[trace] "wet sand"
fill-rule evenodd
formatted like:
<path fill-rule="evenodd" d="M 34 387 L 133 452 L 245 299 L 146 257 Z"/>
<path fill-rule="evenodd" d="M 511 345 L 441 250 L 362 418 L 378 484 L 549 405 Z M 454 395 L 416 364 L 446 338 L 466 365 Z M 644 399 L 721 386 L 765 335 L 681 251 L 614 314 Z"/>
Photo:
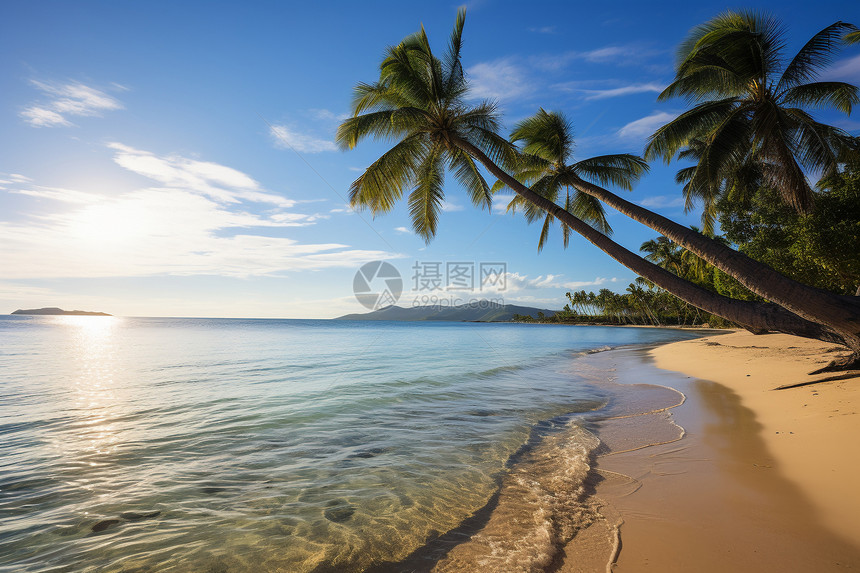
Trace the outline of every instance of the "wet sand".
<path fill-rule="evenodd" d="M 647 383 L 674 387 L 686 395 L 685 403 L 661 414 L 650 414 L 655 420 L 606 420 L 593 425 L 605 446 L 593 465 L 594 496 L 606 518 L 575 537 L 551 571 L 705 571 L 840 571 L 860 569 L 860 498 L 856 438 L 860 416 L 856 416 L 860 379 L 838 380 L 787 390 L 771 391 L 777 385 L 808 381 L 806 373 L 832 358 L 828 345 L 781 335 L 756 336 L 741 332 L 661 346 L 651 352 L 655 365 L 673 372 L 642 364 L 650 359 L 633 350 L 608 353 L 618 383 Z M 673 439 L 665 439 L 672 421 L 683 428 Z M 620 547 L 613 547 L 613 526 L 620 524 Z M 654 432 L 663 423 L 662 434 Z"/>

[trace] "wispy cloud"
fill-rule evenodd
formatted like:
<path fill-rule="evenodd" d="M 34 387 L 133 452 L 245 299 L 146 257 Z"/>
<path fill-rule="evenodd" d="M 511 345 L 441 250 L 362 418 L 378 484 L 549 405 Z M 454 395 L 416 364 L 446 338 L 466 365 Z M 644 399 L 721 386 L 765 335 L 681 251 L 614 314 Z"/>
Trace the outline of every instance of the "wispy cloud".
<path fill-rule="evenodd" d="M 299 132 L 285 125 L 272 125 L 270 128 L 270 133 L 277 147 L 293 149 L 302 153 L 316 153 L 333 151 L 337 151 L 338 148 L 332 140 L 322 138 L 309 134 Z"/>
<path fill-rule="evenodd" d="M 107 146 L 115 151 L 114 160 L 117 164 L 128 170 L 151 179 L 165 186 L 179 188 L 206 195 L 218 201 L 228 203 L 237 203 L 241 201 L 250 201 L 273 204 L 286 208 L 294 206 L 296 202 L 282 196 L 264 191 L 258 182 L 243 172 L 217 163 L 196 160 L 177 155 L 166 155 L 160 156 L 154 153 L 137 149 L 120 143 L 111 143 Z"/>
<path fill-rule="evenodd" d="M 498 193 L 493 196 L 492 207 L 492 213 L 502 215 L 508 213 L 508 208 L 511 202 L 515 199 L 516 195 Z"/>
<path fill-rule="evenodd" d="M 851 58 L 840 60 L 836 62 L 827 70 L 822 75 L 822 79 L 829 80 L 842 80 L 849 81 L 853 83 L 860 83 L 860 54 Z"/>
<path fill-rule="evenodd" d="M 36 198 L 67 203 L 78 204 L 85 204 L 99 202 L 99 195 L 94 194 L 71 189 L 33 185 L 29 187 L 8 189 L 10 193 L 24 195 Z M 2 189 L 7 189 L 3 186 Z"/>
<path fill-rule="evenodd" d="M 489 62 L 485 62 L 474 65 L 466 70 L 470 86 L 470 97 L 478 99 L 498 99 L 513 100 L 532 93 L 535 87 L 533 83 L 529 81 L 527 70 L 513 58 L 505 58 Z"/>
<path fill-rule="evenodd" d="M 543 34 L 552 34 L 556 33 L 557 27 L 553 25 L 554 26 L 533 27 L 529 27 L 528 30 L 529 32 Z"/>
<path fill-rule="evenodd" d="M 491 291 L 510 294 L 524 291 L 546 289 L 563 289 L 567 290 L 587 287 L 602 286 L 608 286 L 619 281 L 618 277 L 596 277 L 590 280 L 570 281 L 563 280 L 562 276 L 550 274 L 532 277 L 515 272 L 507 272 L 504 281 L 499 281 L 497 289 Z"/>
<path fill-rule="evenodd" d="M 34 127 L 65 127 L 74 125 L 68 118 L 72 116 L 87 117 L 100 116 L 103 112 L 117 110 L 123 108 L 122 104 L 115 98 L 98 89 L 77 82 L 67 83 L 55 83 L 32 80 L 31 84 L 46 96 L 20 112 L 19 116 Z"/>
<path fill-rule="evenodd" d="M 595 279 L 587 281 L 571 281 L 563 283 L 563 287 L 567 289 L 573 289 L 586 287 L 603 286 L 607 286 L 620 280 L 616 277 L 607 278 L 605 277 L 595 277 Z"/>
<path fill-rule="evenodd" d="M 337 113 L 327 109 L 321 109 L 313 108 L 308 111 L 313 117 L 320 120 L 331 122 L 340 122 L 352 116 L 348 113 Z"/>
<path fill-rule="evenodd" d="M 442 204 L 441 209 L 444 212 L 455 212 L 464 210 L 464 206 L 457 203 L 445 200 Z"/>
<path fill-rule="evenodd" d="M 5 193 L 18 193 L 67 204 L 72 208 L 58 213 L 55 208 L 32 208 L 24 220 L 9 220 L 0 213 L 0 266 L 6 279 L 167 275 L 208 275 L 241 277 L 280 274 L 291 270 L 353 266 L 369 260 L 395 257 L 392 253 L 358 249 L 339 243 L 301 243 L 284 235 L 288 228 L 315 224 L 322 216 L 290 210 L 297 203 L 263 190 L 251 176 L 226 166 L 174 156 L 163 157 L 116 143 L 111 145 L 118 164 L 161 184 L 111 196 L 39 186 L 29 181 L 9 182 Z M 267 206 L 262 214 L 249 211 L 254 203 Z"/>
<path fill-rule="evenodd" d="M 631 139 L 638 140 L 643 139 L 653 134 L 655 130 L 677 117 L 677 114 L 660 111 L 631 122 L 622 127 L 617 133 L 620 138 L 629 140 Z"/>
<path fill-rule="evenodd" d="M 532 66 L 549 71 L 559 70 L 570 65 L 575 62 L 585 62 L 593 64 L 610 64 L 620 66 L 638 65 L 664 53 L 658 50 L 651 49 L 641 45 L 618 45 L 608 46 L 586 51 L 570 51 L 558 54 L 541 55 L 532 57 L 528 60 Z"/>
<path fill-rule="evenodd" d="M 395 227 L 394 231 L 401 234 L 412 234 L 412 231 L 406 227 L 402 226 L 400 227 Z"/>
<path fill-rule="evenodd" d="M 585 62 L 597 65 L 605 65 L 609 64 L 621 66 L 642 64 L 662 52 L 633 45 L 610 46 L 588 51 L 571 51 L 558 54 L 545 54 L 528 57 L 510 56 L 476 64 L 466 70 L 470 85 L 470 96 L 479 99 L 487 98 L 508 101 L 526 98 L 546 87 L 571 91 L 572 82 L 558 83 L 547 81 L 547 77 L 556 76 L 573 64 Z M 662 91 L 662 87 L 654 83 L 640 83 L 606 90 L 588 90 L 591 100 L 637 93 Z M 645 66 L 650 70 L 653 66 Z"/>
<path fill-rule="evenodd" d="M 664 86 L 654 83 L 639 83 L 608 89 L 599 90 L 595 89 L 588 89 L 570 90 L 584 93 L 584 100 L 595 100 L 619 97 L 635 94 L 644 93 L 659 93 L 663 91 Z"/>
<path fill-rule="evenodd" d="M 653 209 L 666 208 L 675 208 L 683 206 L 685 202 L 683 197 L 677 196 L 658 195 L 650 197 L 637 201 L 638 204 L 644 207 Z"/>

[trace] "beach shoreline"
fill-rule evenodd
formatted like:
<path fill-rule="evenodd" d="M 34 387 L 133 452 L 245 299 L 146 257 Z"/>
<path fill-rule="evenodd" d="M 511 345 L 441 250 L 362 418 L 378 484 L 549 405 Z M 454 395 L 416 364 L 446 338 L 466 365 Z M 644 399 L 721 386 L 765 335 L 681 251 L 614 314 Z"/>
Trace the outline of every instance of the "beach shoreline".
<path fill-rule="evenodd" d="M 617 555 L 608 555 L 607 571 L 810 571 L 836 571 L 860 567 L 860 496 L 855 487 L 858 463 L 846 441 L 858 431 L 859 379 L 830 375 L 807 376 L 809 372 L 831 361 L 839 347 L 785 335 L 756 336 L 742 330 L 650 348 L 609 353 L 613 375 L 619 384 L 645 383 L 672 387 L 685 395 L 684 403 L 670 409 L 666 414 L 684 430 L 680 438 L 630 451 L 608 451 L 594 461 L 595 497 L 603 507 L 604 529 L 619 526 L 621 548 Z M 596 570 L 578 563 L 584 552 L 575 539 L 564 549 L 565 559 L 558 572 Z M 602 441 L 618 432 L 610 419 L 596 430 Z M 817 383 L 781 390 L 774 387 L 806 382 Z"/>
<path fill-rule="evenodd" d="M 729 388 L 739 396 L 744 406 L 753 410 L 761 427 L 760 434 L 781 472 L 811 500 L 825 525 L 860 546 L 860 492 L 855 488 L 860 462 L 849 442 L 860 430 L 860 372 L 808 374 L 826 365 L 846 350 L 840 346 L 783 334 L 753 335 L 745 331 L 738 331 L 728 335 L 678 342 L 656 348 L 651 353 L 657 367 L 712 381 Z"/>

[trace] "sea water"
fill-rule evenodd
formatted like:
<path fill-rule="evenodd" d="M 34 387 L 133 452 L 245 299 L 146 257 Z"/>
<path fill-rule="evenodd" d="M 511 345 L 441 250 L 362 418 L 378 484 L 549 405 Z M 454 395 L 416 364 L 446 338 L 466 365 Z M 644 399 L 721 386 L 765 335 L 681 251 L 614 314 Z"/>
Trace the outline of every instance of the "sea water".
<path fill-rule="evenodd" d="M 593 371 L 584 376 L 579 365 L 584 354 L 620 346 L 653 344 L 691 338 L 695 333 L 664 329 L 512 324 L 358 322 L 352 321 L 0 316 L 0 571 L 139 572 L 397 571 L 402 563 L 433 565 L 488 523 L 517 523 L 517 528 L 487 542 L 493 553 L 518 550 L 531 556 L 524 570 L 542 563 L 537 557 L 577 528 L 571 519 L 589 519 L 577 505 L 597 438 L 578 421 L 580 413 L 607 410 L 613 398 Z"/>

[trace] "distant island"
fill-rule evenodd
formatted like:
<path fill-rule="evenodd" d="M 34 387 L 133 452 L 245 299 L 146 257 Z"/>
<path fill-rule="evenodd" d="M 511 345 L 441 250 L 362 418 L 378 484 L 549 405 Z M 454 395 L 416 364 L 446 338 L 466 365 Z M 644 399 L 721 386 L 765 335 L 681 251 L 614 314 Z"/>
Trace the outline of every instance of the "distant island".
<path fill-rule="evenodd" d="M 514 320 L 515 315 L 536 318 L 554 315 L 557 311 L 497 303 L 489 301 L 479 301 L 472 303 L 454 306 L 440 305 L 421 306 L 405 308 L 394 305 L 371 312 L 350 314 L 339 317 L 335 320 L 394 321 L 459 321 L 482 322 L 509 322 Z"/>
<path fill-rule="evenodd" d="M 79 310 L 66 311 L 55 307 L 47 307 L 49 308 L 31 309 L 19 309 L 11 313 L 14 315 L 54 315 L 77 316 L 112 316 L 111 314 L 100 312 L 83 311 Z"/>

